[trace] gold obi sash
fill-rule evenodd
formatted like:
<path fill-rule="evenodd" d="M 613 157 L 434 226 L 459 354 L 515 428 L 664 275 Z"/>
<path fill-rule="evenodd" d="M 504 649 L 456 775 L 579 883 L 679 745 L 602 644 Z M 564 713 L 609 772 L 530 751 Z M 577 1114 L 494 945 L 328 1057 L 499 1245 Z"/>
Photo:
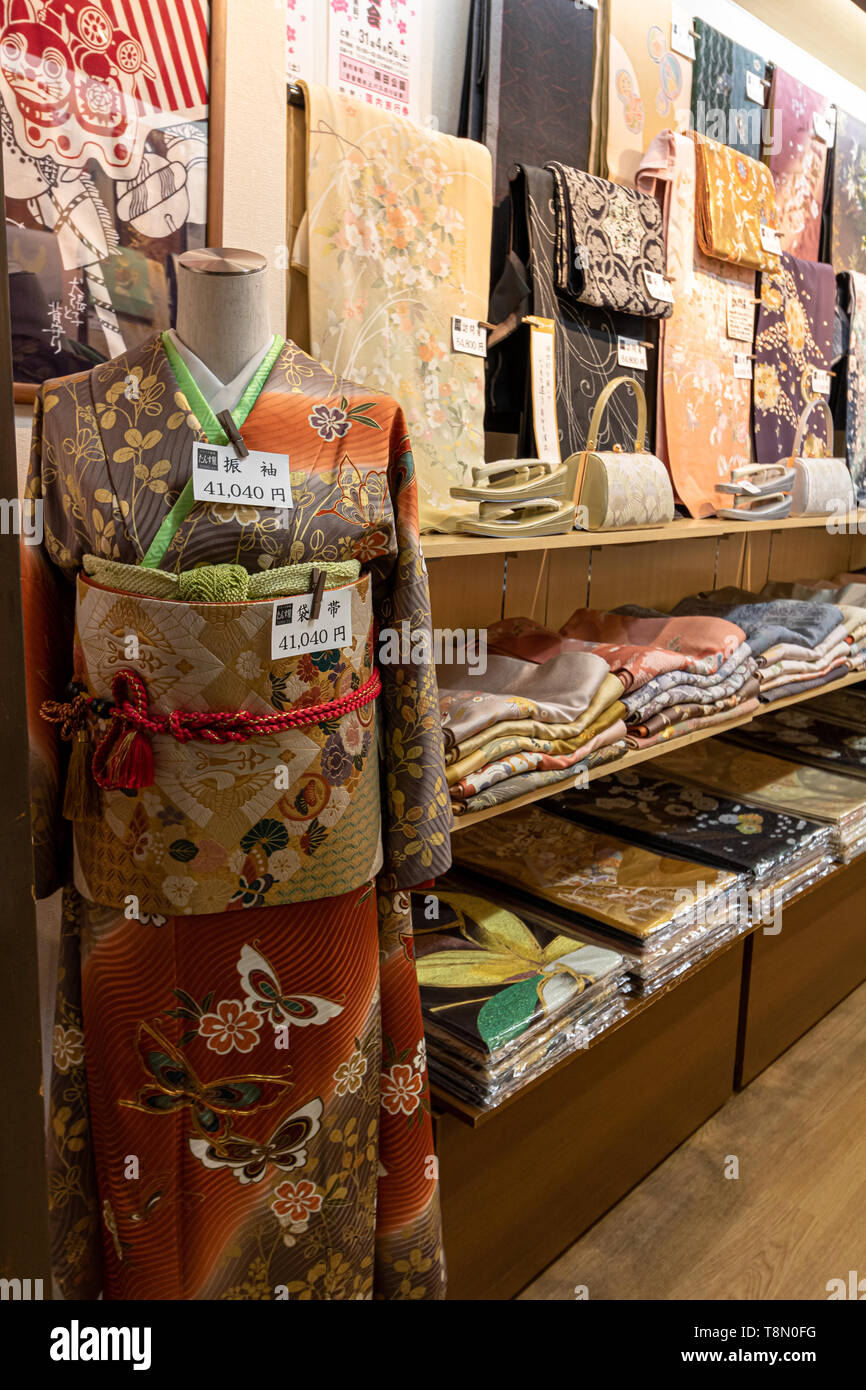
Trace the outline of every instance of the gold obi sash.
<path fill-rule="evenodd" d="M 372 878 L 381 866 L 381 820 L 375 708 L 378 680 L 373 661 L 373 620 L 369 576 L 343 587 L 351 590 L 351 646 L 274 661 L 270 658 L 273 599 L 219 602 L 183 601 L 120 591 L 81 575 L 78 580 L 74 663 L 79 712 L 86 707 L 90 741 L 87 761 L 101 786 L 99 814 L 74 821 L 75 885 L 87 899 L 137 914 L 199 914 L 324 898 L 351 891 Z M 136 753 L 120 773 L 121 753 L 137 744 Z"/>

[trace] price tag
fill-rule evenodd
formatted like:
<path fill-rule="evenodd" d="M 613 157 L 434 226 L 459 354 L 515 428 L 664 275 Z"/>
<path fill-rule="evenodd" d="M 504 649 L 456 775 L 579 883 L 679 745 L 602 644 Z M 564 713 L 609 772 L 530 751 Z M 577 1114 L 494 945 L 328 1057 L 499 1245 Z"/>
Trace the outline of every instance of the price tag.
<path fill-rule="evenodd" d="M 555 326 L 554 320 L 537 317 L 527 318 L 531 330 L 530 347 L 533 424 L 537 457 L 541 460 L 558 465 L 562 463 L 556 409 Z"/>
<path fill-rule="evenodd" d="M 733 360 L 733 374 L 736 379 L 747 380 L 751 380 L 753 376 L 753 364 L 750 356 L 742 353 L 735 353 Z"/>
<path fill-rule="evenodd" d="M 693 61 L 696 56 L 694 38 L 691 32 L 691 22 L 690 18 L 685 17 L 680 19 L 674 18 L 671 25 L 671 39 L 670 46 L 673 51 Z"/>
<path fill-rule="evenodd" d="M 753 339 L 754 323 L 754 306 L 752 302 L 753 294 L 742 291 L 729 289 L 727 300 L 727 335 L 730 339 L 751 343 Z"/>
<path fill-rule="evenodd" d="M 760 237 L 762 246 L 764 250 L 771 254 L 780 255 L 782 250 L 778 230 L 766 224 L 761 225 Z"/>
<path fill-rule="evenodd" d="M 350 646 L 352 642 L 351 599 L 351 587 L 324 591 L 318 617 L 313 621 L 309 617 L 313 602 L 312 594 L 276 600 L 273 604 L 271 646 L 271 660 L 278 660 Z"/>
<path fill-rule="evenodd" d="M 634 369 L 647 370 L 647 355 L 645 346 L 637 340 L 628 337 L 618 336 L 617 343 L 617 355 L 618 365 Z"/>
<path fill-rule="evenodd" d="M 747 98 L 763 106 L 765 102 L 765 88 L 763 80 L 756 72 L 748 71 L 746 77 L 745 93 Z"/>
<path fill-rule="evenodd" d="M 647 292 L 658 300 L 673 304 L 674 300 L 672 289 L 669 283 L 662 274 L 644 269 L 644 276 Z"/>
<path fill-rule="evenodd" d="M 487 354 L 487 338 L 486 331 L 477 319 L 470 319 L 459 316 L 452 316 L 452 347 L 453 351 L 486 358 Z"/>
<path fill-rule="evenodd" d="M 813 367 L 811 370 L 811 389 L 817 395 L 824 395 L 829 396 L 831 389 L 831 376 L 828 370 Z"/>
<path fill-rule="evenodd" d="M 575 6 L 577 9 L 598 10 L 598 0 L 574 0 Z"/>
<path fill-rule="evenodd" d="M 193 496 L 196 501 L 244 504 L 261 508 L 293 508 L 288 455 L 252 451 L 243 459 L 238 458 L 233 446 L 194 441 L 193 446 Z"/>

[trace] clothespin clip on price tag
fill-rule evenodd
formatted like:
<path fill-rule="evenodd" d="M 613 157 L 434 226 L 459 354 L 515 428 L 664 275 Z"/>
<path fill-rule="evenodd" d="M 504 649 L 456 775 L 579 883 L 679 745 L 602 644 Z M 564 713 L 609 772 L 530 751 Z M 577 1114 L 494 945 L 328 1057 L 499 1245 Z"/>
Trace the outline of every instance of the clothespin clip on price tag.
<path fill-rule="evenodd" d="M 226 434 L 239 460 L 249 457 L 249 451 L 229 410 L 225 410 L 219 413 L 216 418 Z"/>
<path fill-rule="evenodd" d="M 325 572 L 314 567 L 311 573 L 312 598 L 312 602 L 310 614 L 310 620 L 314 621 L 318 619 L 321 609 L 326 577 Z"/>

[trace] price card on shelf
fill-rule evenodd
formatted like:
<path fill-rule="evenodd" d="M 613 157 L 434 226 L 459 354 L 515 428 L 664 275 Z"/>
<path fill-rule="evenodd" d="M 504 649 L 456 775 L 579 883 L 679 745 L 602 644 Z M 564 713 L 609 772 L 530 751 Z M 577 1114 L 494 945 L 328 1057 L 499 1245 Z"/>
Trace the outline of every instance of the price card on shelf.
<path fill-rule="evenodd" d="M 751 380 L 753 375 L 752 361 L 750 355 L 735 352 L 733 360 L 733 374 L 736 379 Z"/>
<path fill-rule="evenodd" d="M 486 331 L 478 320 L 457 316 L 452 316 L 452 347 L 453 351 L 486 358 L 487 354 L 487 342 Z"/>
<path fill-rule="evenodd" d="M 646 370 L 648 365 L 646 347 L 642 342 L 628 337 L 618 336 L 617 343 L 617 355 L 618 365 L 634 369 Z"/>
<path fill-rule="evenodd" d="M 754 324 L 754 315 L 753 292 L 730 288 L 727 297 L 727 337 L 734 340 L 752 343 Z"/>
<path fill-rule="evenodd" d="M 672 51 L 694 61 L 696 54 L 694 37 L 691 31 L 692 27 L 692 19 L 684 14 L 672 17 L 670 46 Z"/>
<path fill-rule="evenodd" d="M 658 300 L 673 304 L 674 298 L 670 283 L 661 273 L 644 269 L 644 276 L 647 292 Z"/>
<path fill-rule="evenodd" d="M 746 74 L 745 87 L 746 98 L 763 106 L 765 102 L 765 86 L 764 81 L 755 71 L 748 71 Z"/>
<path fill-rule="evenodd" d="M 830 108 L 825 112 L 817 111 L 813 112 L 813 134 L 830 148 L 835 142 L 835 108 Z"/>
<path fill-rule="evenodd" d="M 782 251 L 779 233 L 777 229 L 766 224 L 762 224 L 760 234 L 762 248 L 769 253 L 780 255 Z"/>
<path fill-rule="evenodd" d="M 534 433 L 537 457 L 543 461 L 558 464 L 562 463 L 556 408 L 555 324 L 553 320 L 532 316 L 524 320 L 530 327 L 531 384 Z"/>
<path fill-rule="evenodd" d="M 313 593 L 275 600 L 272 614 L 271 659 L 278 660 L 350 646 L 352 642 L 351 587 L 324 591 L 318 616 L 313 620 L 310 616 L 313 604 Z"/>
<path fill-rule="evenodd" d="M 196 441 L 193 445 L 193 496 L 196 501 L 244 504 L 261 508 L 293 508 L 290 479 L 289 455 L 250 451 L 244 459 L 238 457 L 233 446 Z"/>
<path fill-rule="evenodd" d="M 831 389 L 831 374 L 827 370 L 813 367 L 811 370 L 811 389 L 816 395 L 829 396 Z"/>

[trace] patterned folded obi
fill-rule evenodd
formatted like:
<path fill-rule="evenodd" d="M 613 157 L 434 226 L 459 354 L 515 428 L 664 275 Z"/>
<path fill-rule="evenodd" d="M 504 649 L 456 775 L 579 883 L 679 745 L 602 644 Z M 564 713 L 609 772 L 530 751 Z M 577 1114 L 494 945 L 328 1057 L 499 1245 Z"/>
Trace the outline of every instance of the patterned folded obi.
<path fill-rule="evenodd" d="M 112 906 L 150 913 L 197 914 L 330 897 L 356 888 L 373 877 L 382 863 L 375 702 L 379 684 L 373 660 L 373 618 L 369 576 L 325 590 L 321 612 L 336 598 L 349 605 L 346 645 L 275 660 L 271 657 L 276 575 L 270 575 L 267 596 L 213 602 L 123 591 L 123 570 L 129 570 L 129 587 L 178 592 L 174 577 L 153 574 L 145 581 L 141 569 L 99 562 L 78 578 L 74 662 L 80 705 L 86 703 L 91 775 L 99 787 L 99 813 L 74 822 L 75 885 L 88 899 Z M 305 593 L 309 574 L 287 592 Z"/>
<path fill-rule="evenodd" d="M 765 249 L 762 240 L 762 227 L 777 228 L 776 191 L 771 174 L 764 164 L 696 132 L 695 139 L 697 184 L 696 191 L 696 229 L 700 249 L 708 256 L 754 269 L 775 270 L 779 264 L 779 254 Z"/>

